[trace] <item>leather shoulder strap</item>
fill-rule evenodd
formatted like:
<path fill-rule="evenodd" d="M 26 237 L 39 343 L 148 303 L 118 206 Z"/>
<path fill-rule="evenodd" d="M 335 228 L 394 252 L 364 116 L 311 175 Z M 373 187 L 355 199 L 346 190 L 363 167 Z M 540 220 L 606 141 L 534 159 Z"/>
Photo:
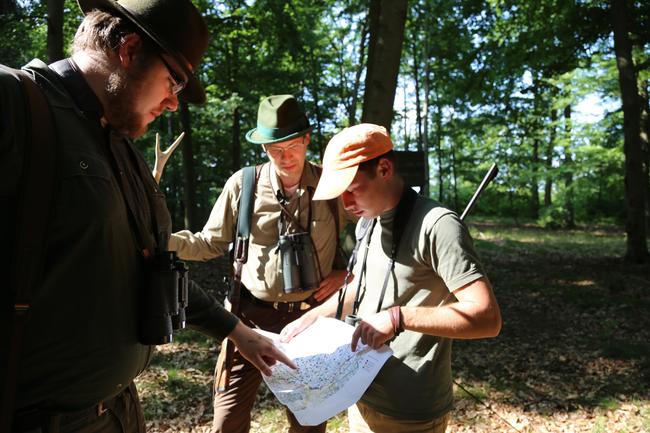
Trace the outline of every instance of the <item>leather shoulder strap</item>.
<path fill-rule="evenodd" d="M 57 164 L 56 137 L 52 113 L 43 92 L 27 74 L 21 71 L 15 71 L 20 81 L 28 111 L 28 120 L 24 153 L 22 176 L 20 183 L 16 218 L 17 224 L 10 286 L 13 290 L 14 298 L 12 329 L 7 349 L 8 356 L 6 374 L 2 395 L 2 404 L 0 415 L 0 431 L 11 431 L 16 388 L 17 368 L 22 350 L 24 329 L 31 305 L 33 289 L 41 276 L 46 246 L 46 234 L 56 181 Z"/>
<path fill-rule="evenodd" d="M 243 176 L 242 189 L 238 209 L 237 237 L 247 239 L 250 235 L 251 223 L 254 204 L 255 189 L 262 165 L 258 165 L 256 166 L 248 166 L 243 169 Z"/>

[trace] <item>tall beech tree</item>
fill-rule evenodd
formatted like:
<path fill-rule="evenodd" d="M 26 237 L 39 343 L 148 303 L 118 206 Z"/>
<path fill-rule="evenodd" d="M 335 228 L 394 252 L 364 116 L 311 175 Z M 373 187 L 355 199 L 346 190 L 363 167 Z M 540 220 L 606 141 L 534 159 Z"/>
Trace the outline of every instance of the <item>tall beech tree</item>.
<path fill-rule="evenodd" d="M 407 9 L 407 0 L 371 0 L 369 12 L 369 29 L 370 35 L 363 107 L 362 122 L 367 122 L 379 124 L 390 130 L 393 117 L 393 109 L 402 49 Z"/>

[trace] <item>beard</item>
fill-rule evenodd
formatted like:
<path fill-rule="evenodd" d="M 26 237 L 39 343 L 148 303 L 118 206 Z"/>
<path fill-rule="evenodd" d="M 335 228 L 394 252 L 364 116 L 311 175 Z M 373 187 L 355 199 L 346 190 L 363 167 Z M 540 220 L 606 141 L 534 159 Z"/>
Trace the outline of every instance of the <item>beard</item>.
<path fill-rule="evenodd" d="M 144 87 L 144 81 L 141 77 L 145 76 L 144 68 L 137 68 L 137 71 L 130 72 L 120 68 L 109 75 L 106 87 L 106 98 L 107 102 L 104 115 L 111 127 L 120 133 L 132 138 L 137 138 L 144 134 L 148 128 L 148 124 L 144 120 L 143 114 L 136 111 L 135 105 L 143 91 Z"/>

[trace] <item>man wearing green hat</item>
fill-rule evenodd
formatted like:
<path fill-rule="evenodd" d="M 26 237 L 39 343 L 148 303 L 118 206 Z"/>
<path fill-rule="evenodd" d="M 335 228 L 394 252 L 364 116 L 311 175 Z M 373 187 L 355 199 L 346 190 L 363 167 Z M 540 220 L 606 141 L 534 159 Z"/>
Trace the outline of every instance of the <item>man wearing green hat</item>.
<path fill-rule="evenodd" d="M 149 321 L 172 313 L 178 281 L 162 260 L 173 258 L 167 247 L 172 223 L 162 194 L 144 160 L 130 140 L 144 133 L 150 123 L 166 110 L 176 111 L 179 97 L 194 104 L 205 101 L 205 94 L 194 73 L 207 46 L 207 27 L 190 0 L 78 0 L 86 16 L 75 35 L 72 57 L 49 65 L 34 59 L 20 72 L 0 65 L 0 243 L 0 271 L 2 278 L 0 328 L 0 432 L 144 432 L 144 422 L 133 379 L 147 366 L 154 344 L 170 340 L 172 323 Z M 254 365 L 268 373 L 275 360 L 291 363 L 269 340 L 252 331 L 191 283 L 186 320 L 218 339 L 229 337 Z M 172 285 L 170 306 L 161 302 L 163 290 Z"/>
<path fill-rule="evenodd" d="M 339 201 L 312 201 L 313 194 L 320 175 L 320 168 L 306 160 L 306 152 L 312 127 L 297 100 L 292 95 L 275 95 L 262 99 L 258 111 L 257 126 L 245 135 L 249 142 L 263 146 L 270 160 L 257 169 L 255 191 L 247 261 L 243 266 L 241 277 L 242 286 L 239 316 L 245 324 L 278 333 L 286 324 L 296 319 L 326 299 L 342 286 L 345 271 L 333 269 L 338 237 L 337 229 L 349 221 Z M 176 250 L 181 258 L 191 260 L 207 260 L 227 253 L 229 244 L 233 242 L 242 190 L 243 173 L 241 169 L 227 181 L 203 230 L 197 233 L 183 231 L 173 234 L 170 241 L 170 249 Z M 250 414 L 261 379 L 260 373 L 236 352 L 232 364 L 229 388 L 223 393 L 216 393 L 213 432 L 241 433 L 250 431 Z M 311 263 L 318 278 L 315 285 L 304 281 L 288 281 L 288 272 L 281 272 L 288 259 L 284 249 L 288 239 L 303 238 L 306 243 L 313 245 L 315 260 Z M 293 415 L 287 410 L 291 432 L 325 432 L 325 423 L 314 427 L 301 427 Z M 310 265 L 301 262 L 302 269 Z"/>

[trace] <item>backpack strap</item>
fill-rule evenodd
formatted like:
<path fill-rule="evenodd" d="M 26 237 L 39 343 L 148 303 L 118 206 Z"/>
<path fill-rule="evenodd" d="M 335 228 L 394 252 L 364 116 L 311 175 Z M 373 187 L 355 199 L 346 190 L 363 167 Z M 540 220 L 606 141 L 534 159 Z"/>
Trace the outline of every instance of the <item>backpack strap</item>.
<path fill-rule="evenodd" d="M 251 223 L 254 204 L 255 187 L 261 171 L 261 165 L 249 166 L 243 169 L 243 174 L 242 189 L 238 207 L 238 215 L 237 230 L 236 237 L 248 240 L 250 234 Z"/>
<path fill-rule="evenodd" d="M 243 265 L 247 261 L 248 247 L 251 228 L 251 224 L 257 180 L 261 171 L 262 165 L 244 167 L 241 193 L 238 205 L 237 225 L 233 251 L 234 271 L 227 298 L 226 309 L 231 313 L 238 316 L 241 296 L 241 276 Z M 229 339 L 225 339 L 222 344 L 215 369 L 215 392 L 220 393 L 227 392 L 230 382 L 230 375 L 234 354 L 234 345 Z"/>
<path fill-rule="evenodd" d="M 6 374 L 2 391 L 2 406 L 0 410 L 0 431 L 11 431 L 17 378 L 17 370 L 22 350 L 25 324 L 29 318 L 33 289 L 41 277 L 46 247 L 46 231 L 53 200 L 57 168 L 56 138 L 53 116 L 43 92 L 25 72 L 14 70 L 15 74 L 19 79 L 27 108 L 27 126 L 22 175 L 18 197 L 18 204 L 16 212 L 16 235 L 10 284 L 14 297 L 10 335 L 6 352 L 8 356 Z"/>

